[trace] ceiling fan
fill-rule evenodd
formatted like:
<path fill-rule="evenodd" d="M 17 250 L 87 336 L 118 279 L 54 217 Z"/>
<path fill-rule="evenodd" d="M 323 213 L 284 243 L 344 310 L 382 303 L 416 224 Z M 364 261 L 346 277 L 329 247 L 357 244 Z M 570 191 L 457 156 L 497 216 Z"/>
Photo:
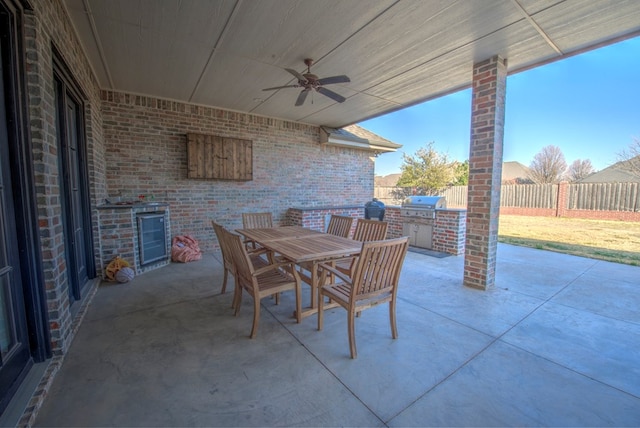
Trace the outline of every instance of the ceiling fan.
<path fill-rule="evenodd" d="M 287 88 L 303 88 L 295 102 L 295 106 L 299 106 L 303 105 L 309 93 L 314 90 L 340 103 L 344 102 L 346 98 L 324 87 L 324 85 L 339 83 L 346 83 L 351 81 L 346 75 L 341 75 L 323 78 L 320 78 L 316 75 L 311 73 L 310 68 L 313 63 L 313 59 L 305 59 L 304 62 L 307 67 L 307 72 L 302 74 L 295 70 L 287 68 L 284 69 L 298 79 L 298 83 L 296 84 L 267 88 L 262 91 L 277 90 Z"/>

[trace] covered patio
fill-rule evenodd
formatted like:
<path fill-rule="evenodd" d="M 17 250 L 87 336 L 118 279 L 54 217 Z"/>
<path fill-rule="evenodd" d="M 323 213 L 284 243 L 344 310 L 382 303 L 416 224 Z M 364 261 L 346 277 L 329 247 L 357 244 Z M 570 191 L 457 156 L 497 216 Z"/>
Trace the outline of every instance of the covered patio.
<path fill-rule="evenodd" d="M 637 426 L 640 422 L 640 326 L 638 281 L 640 268 L 502 244 L 498 246 L 496 288 L 484 292 L 461 286 L 463 257 L 437 258 L 409 251 L 402 273 L 398 307 L 399 339 L 391 340 L 386 305 L 364 312 L 355 325 L 359 351 L 356 361 L 349 358 L 345 312 L 334 308 L 326 314 L 324 331 L 317 332 L 315 315 L 297 325 L 292 317 L 293 297 L 286 293 L 277 307 L 268 299 L 263 302 L 261 324 L 256 340 L 248 339 L 252 311 L 248 297 L 238 318 L 232 316 L 230 291 L 221 296 L 222 268 L 219 253 L 189 264 L 173 264 L 136 278 L 132 283 L 100 286 L 53 384 L 40 385 L 49 394 L 34 422 L 36 426 Z"/>
<path fill-rule="evenodd" d="M 640 3 L 635 0 L 532 0 L 444 1 L 353 0 L 197 1 L 171 0 L 0 0 L 2 79 L 0 102 L 2 193 L 3 300 L 0 309 L 0 425 L 12 425 L 25 411 L 22 424 L 61 425 L 415 425 L 473 424 L 638 425 L 637 325 L 637 268 L 517 249 L 497 245 L 506 84 L 508 75 L 640 34 Z M 469 148 L 470 174 L 465 256 L 438 259 L 410 253 L 404 270 L 400 312 L 400 341 L 390 341 L 384 308 L 363 315 L 358 335 L 361 358 L 349 362 L 342 314 L 328 314 L 324 332 L 317 333 L 312 318 L 294 326 L 286 299 L 280 307 L 267 305 L 257 340 L 246 340 L 249 317 L 230 317 L 230 294 L 219 296 L 221 271 L 211 219 L 230 229 L 240 228 L 242 212 L 271 212 L 277 225 L 288 225 L 288 212 L 324 209 L 330 214 L 362 209 L 373 196 L 375 161 L 381 147 L 364 138 L 345 139 L 341 130 L 364 120 L 467 88 L 473 90 Z M 206 261 L 185 265 L 169 264 L 169 258 L 141 267 L 131 285 L 102 285 L 106 266 L 117 256 L 133 261 L 142 259 L 139 224 L 154 211 L 168 250 L 175 235 L 191 235 L 201 242 Z M 193 166 L 192 137 L 209 139 L 206 173 Z M 131 202 L 131 206 L 112 206 L 117 197 Z M 317 90 L 319 82 L 333 85 L 330 92 Z"/>

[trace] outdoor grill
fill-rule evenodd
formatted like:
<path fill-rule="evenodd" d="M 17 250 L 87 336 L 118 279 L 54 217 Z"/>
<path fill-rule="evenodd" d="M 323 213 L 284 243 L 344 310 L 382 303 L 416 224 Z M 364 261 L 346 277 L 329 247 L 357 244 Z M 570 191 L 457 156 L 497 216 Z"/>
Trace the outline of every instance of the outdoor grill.
<path fill-rule="evenodd" d="M 403 201 L 401 209 L 401 216 L 403 224 L 403 234 L 409 237 L 409 244 L 416 247 L 429 249 L 433 248 L 432 238 L 436 214 L 436 210 L 446 208 L 446 201 L 445 197 L 439 196 L 410 196 Z"/>
<path fill-rule="evenodd" d="M 401 214 L 403 218 L 409 217 L 428 218 L 435 218 L 435 209 L 442 209 L 446 208 L 446 198 L 441 196 L 410 196 L 403 201 L 402 206 Z"/>

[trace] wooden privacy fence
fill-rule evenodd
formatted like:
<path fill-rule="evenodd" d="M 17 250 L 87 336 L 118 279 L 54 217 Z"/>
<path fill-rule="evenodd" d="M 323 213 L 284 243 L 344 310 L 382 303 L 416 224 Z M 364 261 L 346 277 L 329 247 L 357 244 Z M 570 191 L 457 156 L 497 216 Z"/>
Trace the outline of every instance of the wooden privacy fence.
<path fill-rule="evenodd" d="M 553 211 L 559 216 L 566 215 L 566 210 L 608 211 L 640 213 L 640 182 L 616 183 L 565 183 L 555 184 L 530 184 L 502 185 L 501 190 L 501 207 L 508 208 Z M 401 205 L 404 195 L 412 195 L 412 188 L 384 187 L 375 187 L 374 197 L 389 205 Z M 440 196 L 445 196 L 448 208 L 464 208 L 467 204 L 467 186 L 453 186 L 442 192 Z"/>
<path fill-rule="evenodd" d="M 446 197 L 447 206 L 453 208 L 457 207 L 462 208 L 466 208 L 467 204 L 468 192 L 468 186 L 453 186 L 446 190 L 442 195 Z"/>
<path fill-rule="evenodd" d="M 550 184 L 543 184 L 539 185 L 503 185 L 501 192 L 501 207 L 539 208 L 552 209 L 557 208 L 558 196 L 558 185 Z"/>
<path fill-rule="evenodd" d="M 582 183 L 578 184 L 569 184 L 567 209 L 599 210 L 627 211 L 636 212 L 640 212 L 640 183 Z"/>

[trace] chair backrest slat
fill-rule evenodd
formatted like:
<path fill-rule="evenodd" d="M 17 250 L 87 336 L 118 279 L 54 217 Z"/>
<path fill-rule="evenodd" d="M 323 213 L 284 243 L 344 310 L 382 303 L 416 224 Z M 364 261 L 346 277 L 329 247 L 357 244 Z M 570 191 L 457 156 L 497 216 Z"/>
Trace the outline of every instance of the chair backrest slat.
<path fill-rule="evenodd" d="M 224 239 L 229 248 L 233 258 L 235 269 L 235 280 L 239 282 L 239 284 L 253 290 L 254 278 L 254 267 L 240 236 L 223 229 Z"/>
<path fill-rule="evenodd" d="M 248 229 L 265 228 L 269 228 L 273 227 L 272 214 L 269 212 L 262 212 L 260 213 L 243 213 L 242 216 L 243 224 L 243 228 Z"/>
<path fill-rule="evenodd" d="M 224 232 L 225 230 L 223 226 L 219 224 L 212 220 L 212 225 L 214 229 L 216 236 L 218 240 L 222 255 L 225 268 L 233 272 L 234 268 L 233 259 L 232 254 L 224 237 Z"/>
<path fill-rule="evenodd" d="M 402 237 L 381 241 L 371 241 L 363 243 L 362 250 L 354 269 L 353 275 L 352 300 L 354 301 L 368 298 L 374 295 L 390 292 L 397 293 L 397 286 L 404 258 L 408 248 L 408 237 Z"/>
<path fill-rule="evenodd" d="M 370 241 L 377 241 L 386 239 L 388 223 L 383 221 L 362 219 L 358 219 L 356 225 L 353 238 L 355 240 L 363 242 Z"/>
<path fill-rule="evenodd" d="M 331 215 L 331 217 L 327 229 L 327 233 L 330 234 L 347 238 L 349 236 L 351 228 L 353 221 L 353 217 L 336 215 Z"/>

